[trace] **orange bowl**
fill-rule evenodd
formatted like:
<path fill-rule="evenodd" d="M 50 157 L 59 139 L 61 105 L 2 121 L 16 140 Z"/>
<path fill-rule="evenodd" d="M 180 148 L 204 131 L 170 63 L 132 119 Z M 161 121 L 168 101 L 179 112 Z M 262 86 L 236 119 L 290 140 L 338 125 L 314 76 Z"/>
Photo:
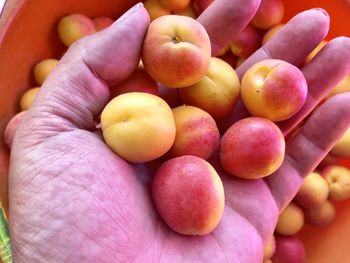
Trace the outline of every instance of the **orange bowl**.
<path fill-rule="evenodd" d="M 0 102 L 0 196 L 5 208 L 8 206 L 7 178 L 9 163 L 9 152 L 2 139 L 5 126 L 9 120 L 19 109 L 19 96 L 27 89 L 35 85 L 32 73 L 33 66 L 37 62 L 48 57 L 59 58 L 65 48 L 59 39 L 56 30 L 59 18 L 70 13 L 81 13 L 93 17 L 105 15 L 116 18 L 124 11 L 135 4 L 137 0 L 122 1 L 116 0 L 107 0 L 103 1 L 97 0 L 69 0 L 53 1 L 31 0 L 8 0 L 5 10 L 0 20 L 0 87 L 1 91 Z M 350 219 L 350 209 L 346 209 L 350 204 L 350 201 L 336 203 L 337 213 L 335 221 L 328 227 L 322 229 L 308 226 L 304 228 L 300 235 L 306 247 L 308 263 L 348 262 L 347 245 L 350 241 Z M 328 39 L 341 35 L 350 36 L 350 29 L 348 25 L 350 21 L 350 2 L 343 0 L 328 0 L 289 1 L 285 0 L 285 22 L 294 15 L 303 10 L 315 7 L 321 7 L 327 10 L 331 17 L 331 27 Z M 350 167 L 349 160 L 345 163 Z"/>

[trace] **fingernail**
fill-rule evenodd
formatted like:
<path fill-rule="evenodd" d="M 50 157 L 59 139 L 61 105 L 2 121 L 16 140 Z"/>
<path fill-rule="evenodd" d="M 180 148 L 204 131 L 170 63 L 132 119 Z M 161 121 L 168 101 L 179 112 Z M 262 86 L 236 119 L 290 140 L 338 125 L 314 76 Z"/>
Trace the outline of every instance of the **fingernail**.
<path fill-rule="evenodd" d="M 120 17 L 120 20 L 122 20 L 128 17 L 134 13 L 141 7 L 143 6 L 143 3 L 140 2 L 138 3 L 131 8 L 125 13 Z"/>
<path fill-rule="evenodd" d="M 322 13 L 327 17 L 329 17 L 328 13 L 323 9 L 321 8 L 314 8 L 314 10 L 316 10 Z"/>

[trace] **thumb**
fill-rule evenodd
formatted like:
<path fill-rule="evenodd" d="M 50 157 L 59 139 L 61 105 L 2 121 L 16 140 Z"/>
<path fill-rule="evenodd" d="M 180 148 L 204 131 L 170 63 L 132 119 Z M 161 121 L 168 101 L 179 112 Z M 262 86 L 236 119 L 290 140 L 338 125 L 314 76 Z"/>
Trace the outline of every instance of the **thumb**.
<path fill-rule="evenodd" d="M 77 128 L 91 130 L 95 128 L 94 117 L 100 113 L 107 102 L 109 97 L 109 85 L 113 85 L 127 77 L 137 66 L 139 62 L 142 44 L 149 22 L 149 15 L 140 2 L 122 16 L 110 27 L 100 32 L 84 38 L 73 44 L 47 79 L 41 88 L 21 127 L 31 127 L 27 133 L 35 130 L 35 138 L 42 140 L 64 131 L 69 131 Z"/>

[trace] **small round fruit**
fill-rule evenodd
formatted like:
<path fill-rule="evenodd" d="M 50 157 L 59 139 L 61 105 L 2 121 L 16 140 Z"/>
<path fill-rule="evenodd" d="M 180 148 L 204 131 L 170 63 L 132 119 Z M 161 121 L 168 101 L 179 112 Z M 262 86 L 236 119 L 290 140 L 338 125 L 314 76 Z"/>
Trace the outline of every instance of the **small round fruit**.
<path fill-rule="evenodd" d="M 165 154 L 171 147 L 175 139 L 176 129 L 173 114 L 171 109 L 165 101 L 159 97 L 148 93 L 136 92 L 132 92 L 119 95 L 109 102 L 101 114 L 101 125 L 105 141 L 110 148 L 124 159 L 131 162 L 144 162 L 153 160 Z"/>
<path fill-rule="evenodd" d="M 299 206 L 294 203 L 291 203 L 287 205 L 287 207 L 280 213 L 279 218 L 276 227 L 275 231 L 279 234 L 288 236 L 293 235 L 294 235 L 300 231 L 304 224 L 304 215 L 303 211 Z"/>
<path fill-rule="evenodd" d="M 146 35 L 143 45 L 142 56 L 142 60 L 145 67 L 150 76 L 158 82 L 168 87 L 179 88 L 189 86 L 194 84 L 201 80 L 207 72 L 209 65 L 211 54 L 211 44 L 208 34 L 202 25 L 192 18 L 184 16 L 174 15 L 167 15 L 158 18 L 151 22 Z"/>
<path fill-rule="evenodd" d="M 322 174 L 328 184 L 329 188 L 329 199 L 331 200 L 338 201 L 345 200 L 349 198 L 350 198 L 350 170 L 347 168 L 343 166 L 339 165 L 333 165 L 326 167 L 322 172 Z"/>
<path fill-rule="evenodd" d="M 100 31 L 110 26 L 114 23 L 114 20 L 112 18 L 105 16 L 100 16 L 102 17 L 97 17 L 93 19 L 93 23 L 94 23 L 96 31 Z"/>
<path fill-rule="evenodd" d="M 219 223 L 224 211 L 224 190 L 223 185 L 219 176 L 213 167 L 206 161 L 198 157 L 187 155 L 169 160 L 162 165 L 157 172 L 153 180 L 152 189 L 153 198 L 156 207 L 160 215 L 169 227 L 180 234 L 189 235 L 204 235 L 209 233 L 214 230 Z"/>
<path fill-rule="evenodd" d="M 350 158 L 350 128 L 348 128 L 348 129 L 343 135 L 333 148 L 332 147 L 331 153 L 337 156 L 345 158 Z"/>
<path fill-rule="evenodd" d="M 286 120 L 298 112 L 305 102 L 307 95 L 307 83 L 301 71 L 293 65 L 285 61 L 273 59 L 269 59 L 258 62 L 247 70 L 242 79 L 241 86 L 241 94 L 242 100 L 247 109 L 252 115 L 269 119 L 275 122 Z"/>
<path fill-rule="evenodd" d="M 37 84 L 41 86 L 47 77 L 58 63 L 59 61 L 56 59 L 45 59 L 36 64 L 33 71 L 34 71 L 34 76 L 37 83 Z"/>
<path fill-rule="evenodd" d="M 272 258 L 272 262 L 275 263 L 304 263 L 306 255 L 304 246 L 300 239 L 296 236 L 282 236 L 276 235 L 275 240 L 276 238 L 276 249 L 275 253 Z"/>
<path fill-rule="evenodd" d="M 220 145 L 220 163 L 225 170 L 232 175 L 246 179 L 255 179 L 264 177 L 269 175 L 276 171 L 279 168 L 283 161 L 285 152 L 285 143 L 283 135 L 277 125 L 266 119 L 255 117 L 249 117 L 236 122 L 226 131 L 221 140 Z"/>
<path fill-rule="evenodd" d="M 305 208 L 317 207 L 324 203 L 327 200 L 329 192 L 329 188 L 327 183 L 323 177 L 317 172 L 312 172 L 306 176 L 301 187 L 298 192 L 295 198 L 299 205 Z"/>
<path fill-rule="evenodd" d="M 23 94 L 20 100 L 20 107 L 21 111 L 25 111 L 29 109 L 29 108 L 32 104 L 40 88 L 39 87 L 35 87 L 28 90 Z"/>
<path fill-rule="evenodd" d="M 313 225 L 323 227 L 329 225 L 333 220 L 335 216 L 336 211 L 334 206 L 332 202 L 328 200 L 327 199 L 324 203 L 317 207 L 306 209 L 304 211 L 305 218 L 305 222 L 306 222 Z"/>
<path fill-rule="evenodd" d="M 187 105 L 183 105 L 173 109 L 174 118 L 176 127 L 176 135 L 174 143 L 168 154 L 170 157 L 177 157 L 185 155 L 193 155 L 201 158 L 207 160 L 211 157 L 214 152 L 218 147 L 220 138 L 220 134 L 215 121 L 208 113 L 199 108 Z"/>
<path fill-rule="evenodd" d="M 68 47 L 72 45 L 75 41 L 83 37 L 91 34 L 96 32 L 95 26 L 92 20 L 88 17 L 84 15 L 80 14 L 72 14 L 62 18 L 59 22 L 58 27 L 58 33 L 60 38 L 64 44 Z"/>

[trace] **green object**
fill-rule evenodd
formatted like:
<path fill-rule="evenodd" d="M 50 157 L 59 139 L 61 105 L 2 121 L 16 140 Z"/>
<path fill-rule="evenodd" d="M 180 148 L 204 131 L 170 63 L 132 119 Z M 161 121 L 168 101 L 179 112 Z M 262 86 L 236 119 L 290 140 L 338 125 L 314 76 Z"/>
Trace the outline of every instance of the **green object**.
<path fill-rule="evenodd" d="M 0 208 L 0 258 L 2 263 L 12 263 L 13 261 L 11 246 L 8 228 L 7 218 L 6 217 L 5 212 L 2 206 Z"/>

